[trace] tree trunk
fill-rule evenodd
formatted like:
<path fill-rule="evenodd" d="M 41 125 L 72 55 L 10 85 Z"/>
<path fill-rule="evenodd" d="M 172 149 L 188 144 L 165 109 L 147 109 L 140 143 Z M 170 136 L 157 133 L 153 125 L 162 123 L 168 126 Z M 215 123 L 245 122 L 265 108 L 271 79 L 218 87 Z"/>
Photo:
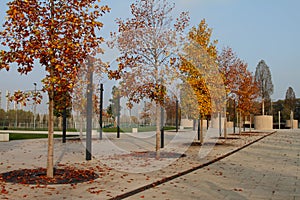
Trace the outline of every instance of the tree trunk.
<path fill-rule="evenodd" d="M 54 165 L 53 163 L 54 151 L 53 142 L 54 144 L 53 136 L 54 116 L 53 112 L 54 104 L 54 85 L 50 79 L 50 90 L 48 91 L 49 99 L 49 108 L 48 129 L 48 146 L 47 165 L 47 177 L 53 178 L 54 174 Z M 50 1 L 51 19 L 55 18 L 54 17 L 54 2 L 55 1 L 51 0 Z M 49 74 L 51 80 L 54 77 L 54 64 L 53 66 L 51 62 L 50 65 L 50 74 Z M 54 41 L 54 37 L 53 39 L 54 33 L 54 28 L 52 25 L 50 32 L 50 40 L 51 42 Z M 52 50 L 54 49 L 51 49 L 52 53 L 53 52 Z"/>
<path fill-rule="evenodd" d="M 239 133 L 241 136 L 242 123 L 241 124 L 242 120 L 241 111 L 239 113 Z"/>
<path fill-rule="evenodd" d="M 227 138 L 227 117 L 225 112 L 224 126 L 224 136 L 226 140 Z"/>
<path fill-rule="evenodd" d="M 262 115 L 266 114 L 265 113 L 265 110 L 264 99 L 262 99 Z"/>
<path fill-rule="evenodd" d="M 250 121 L 249 119 L 250 123 L 250 134 L 252 131 L 252 117 L 250 113 Z"/>
<path fill-rule="evenodd" d="M 54 117 L 53 113 L 54 101 L 54 91 L 53 86 L 52 88 L 49 95 L 49 110 L 48 127 L 48 148 L 47 165 L 47 177 L 53 178 L 54 174 L 54 169 L 53 161 L 54 153 L 53 142 L 54 144 L 53 135 Z"/>
<path fill-rule="evenodd" d="M 202 145 L 204 141 L 203 128 L 203 117 L 201 117 L 200 122 L 200 144 Z"/>
<path fill-rule="evenodd" d="M 80 138 L 84 137 L 83 136 L 83 122 L 84 124 L 83 120 L 83 116 L 80 116 L 81 114 L 79 116 L 80 125 L 80 129 L 79 127 L 80 131 Z"/>
<path fill-rule="evenodd" d="M 161 132 L 160 130 L 161 124 L 160 126 L 161 120 L 161 113 L 160 113 L 161 111 L 159 103 L 156 103 L 156 159 L 159 159 L 160 157 L 160 147 L 161 143 L 160 138 L 161 140 L 160 136 Z"/>
<path fill-rule="evenodd" d="M 62 116 L 59 116 L 58 119 L 58 129 L 61 130 L 62 130 L 62 124 L 63 120 Z"/>

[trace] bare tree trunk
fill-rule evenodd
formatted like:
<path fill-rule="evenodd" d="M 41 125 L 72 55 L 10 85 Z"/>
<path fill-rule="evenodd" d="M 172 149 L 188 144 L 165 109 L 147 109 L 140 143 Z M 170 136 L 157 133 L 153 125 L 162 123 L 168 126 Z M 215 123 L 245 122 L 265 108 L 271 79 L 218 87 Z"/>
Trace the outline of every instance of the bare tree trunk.
<path fill-rule="evenodd" d="M 250 113 L 250 134 L 252 131 L 252 118 Z"/>
<path fill-rule="evenodd" d="M 160 126 L 161 120 L 161 113 L 160 113 L 161 111 L 159 103 L 156 103 L 156 159 L 159 159 L 160 157 L 160 147 L 161 143 L 160 139 L 161 141 L 160 134 L 161 134 L 160 130 L 161 124 Z"/>
<path fill-rule="evenodd" d="M 226 140 L 227 138 L 227 117 L 225 112 L 224 125 L 224 136 Z"/>
<path fill-rule="evenodd" d="M 262 115 L 266 114 L 265 113 L 265 110 L 264 99 L 262 99 Z"/>
<path fill-rule="evenodd" d="M 53 112 L 54 104 L 54 85 L 51 81 L 50 90 L 49 92 L 48 90 L 49 100 L 49 109 L 48 128 L 48 146 L 47 165 L 47 177 L 53 178 L 54 174 L 54 164 L 53 160 L 54 154 L 54 144 L 53 136 L 54 116 Z M 51 0 L 50 1 L 51 19 L 55 18 L 54 17 L 54 2 L 55 1 Z M 49 75 L 51 79 L 54 77 L 54 67 L 51 62 L 50 65 L 50 73 Z M 54 37 L 53 39 L 54 33 L 54 28 L 52 25 L 50 32 L 51 32 L 50 39 L 52 41 L 54 41 Z"/>
<path fill-rule="evenodd" d="M 79 113 L 77 117 L 79 116 L 80 128 L 79 126 L 80 132 L 80 138 L 84 137 L 83 136 L 83 118 L 82 115 L 81 117 Z"/>
<path fill-rule="evenodd" d="M 239 113 L 239 134 L 241 135 L 242 124 L 241 121 L 242 123 L 241 111 Z"/>
<path fill-rule="evenodd" d="M 62 130 L 62 123 L 63 119 L 60 115 L 58 118 L 58 129 Z"/>
<path fill-rule="evenodd" d="M 47 165 L 47 177 L 53 178 L 54 174 L 54 166 L 53 161 L 54 153 L 53 142 L 54 144 L 53 137 L 53 133 L 54 117 L 53 112 L 54 102 L 53 95 L 54 97 L 54 92 L 53 85 L 49 95 L 49 110 L 48 127 L 48 148 Z"/>
<path fill-rule="evenodd" d="M 203 117 L 201 117 L 200 124 L 200 144 L 202 145 L 204 141 L 203 128 Z"/>

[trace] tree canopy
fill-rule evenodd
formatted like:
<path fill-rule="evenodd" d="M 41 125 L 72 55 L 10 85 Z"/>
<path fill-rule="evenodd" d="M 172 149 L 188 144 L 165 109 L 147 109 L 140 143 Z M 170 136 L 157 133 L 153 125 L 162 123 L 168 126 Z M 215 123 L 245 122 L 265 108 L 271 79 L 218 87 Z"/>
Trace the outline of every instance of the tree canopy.
<path fill-rule="evenodd" d="M 294 91 L 292 87 L 289 87 L 286 92 L 284 103 L 285 110 L 289 111 L 287 112 L 294 111 L 295 111 L 296 105 L 296 96 Z"/>
<path fill-rule="evenodd" d="M 176 66 L 176 55 L 180 50 L 180 43 L 184 29 L 187 27 L 189 19 L 187 12 L 182 12 L 175 21 L 172 15 L 175 5 L 170 3 L 166 0 L 137 0 L 130 5 L 132 17 L 125 20 L 117 19 L 118 32 L 111 33 L 113 39 L 109 44 L 110 47 L 119 49 L 120 55 L 117 59 L 118 64 L 118 68 L 110 72 L 110 78 L 121 79 L 119 88 L 122 96 L 127 97 L 128 101 L 127 106 L 132 107 L 133 103 L 139 103 L 142 99 L 147 99 L 155 102 L 156 106 L 156 147 L 157 157 L 159 157 L 160 141 L 160 128 L 161 124 L 160 120 L 161 104 L 162 106 L 167 95 L 167 86 L 171 80 L 172 82 L 178 73 Z"/>
<path fill-rule="evenodd" d="M 269 67 L 265 62 L 264 60 L 261 60 L 258 64 L 256 68 L 255 75 L 255 79 L 259 85 L 260 95 L 261 98 L 264 99 L 270 99 L 270 96 L 273 94 L 274 88 L 272 81 L 272 79 L 271 72 Z"/>
<path fill-rule="evenodd" d="M 103 23 L 99 21 L 99 17 L 111 10 L 108 6 L 100 6 L 96 4 L 96 0 L 87 0 L 83 1 L 73 0 L 14 0 L 8 3 L 7 18 L 3 26 L 3 30 L 0 34 L 0 40 L 2 45 L 6 47 L 1 53 L 1 59 L 2 61 L 0 69 L 10 70 L 10 63 L 17 63 L 19 74 L 28 74 L 35 66 L 37 62 L 44 67 L 47 74 L 43 81 L 44 86 L 43 90 L 48 92 L 49 102 L 48 145 L 47 176 L 53 177 L 53 124 L 54 90 L 56 93 L 56 98 L 61 96 L 66 93 L 71 92 L 76 81 L 78 72 L 81 64 L 87 57 L 101 51 L 100 45 L 104 39 L 95 32 L 103 27 Z M 22 97 L 21 92 L 18 96 Z"/>
<path fill-rule="evenodd" d="M 258 64 L 256 68 L 255 75 L 255 79 L 258 84 L 259 88 L 259 96 L 262 100 L 262 113 L 264 116 L 264 104 L 265 100 L 270 100 L 272 93 L 273 95 L 274 87 L 272 81 L 271 71 L 270 70 L 268 66 L 263 59 Z"/>

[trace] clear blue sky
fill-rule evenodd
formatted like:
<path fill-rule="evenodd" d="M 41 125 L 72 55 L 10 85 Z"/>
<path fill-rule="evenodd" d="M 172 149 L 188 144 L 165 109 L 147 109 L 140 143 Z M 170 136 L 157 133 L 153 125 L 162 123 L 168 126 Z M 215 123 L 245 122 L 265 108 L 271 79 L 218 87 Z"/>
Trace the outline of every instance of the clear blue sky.
<path fill-rule="evenodd" d="M 191 19 L 190 24 L 194 26 L 198 25 L 201 19 L 205 18 L 207 23 L 213 30 L 213 39 L 219 40 L 218 49 L 220 50 L 226 46 L 231 47 L 238 55 L 243 60 L 248 63 L 250 71 L 254 72 L 257 64 L 261 59 L 265 60 L 271 71 L 274 87 L 274 93 L 271 99 L 284 99 L 286 90 L 290 85 L 294 90 L 297 97 L 300 97 L 300 51 L 298 50 L 300 46 L 300 11 L 300 0 L 173 0 L 176 5 L 175 16 L 181 11 L 189 11 Z M 46 75 L 41 68 L 37 67 L 29 76 L 22 76 L 18 75 L 15 68 L 11 68 L 11 72 L 0 71 L 0 90 L 2 90 L 2 101 L 4 101 L 4 94 L 7 89 L 11 91 L 20 89 L 24 90 L 33 89 L 33 82 L 37 82 L 40 87 L 40 80 Z M 103 0 L 102 4 L 108 4 L 112 9 L 111 13 L 107 14 L 103 19 L 105 27 L 102 32 L 104 37 L 108 37 L 110 31 L 116 31 L 116 27 L 114 19 L 119 17 L 124 19 L 130 16 L 130 10 L 129 5 L 134 1 L 122 0 Z M 0 22 L 2 23 L 5 19 L 5 13 L 7 0 L 1 0 Z M 2 102 L 2 108 L 4 108 L 4 102 Z"/>

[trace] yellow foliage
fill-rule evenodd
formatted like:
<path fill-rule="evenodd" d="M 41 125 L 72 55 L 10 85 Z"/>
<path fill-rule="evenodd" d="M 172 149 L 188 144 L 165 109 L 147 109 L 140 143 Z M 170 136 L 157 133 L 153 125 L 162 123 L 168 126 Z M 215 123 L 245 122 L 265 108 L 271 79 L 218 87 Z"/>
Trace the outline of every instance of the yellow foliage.
<path fill-rule="evenodd" d="M 211 93 L 210 91 L 217 89 L 221 81 L 216 75 L 218 71 L 216 67 L 217 51 L 215 46 L 217 42 L 216 40 L 211 42 L 212 29 L 208 28 L 204 18 L 197 27 L 192 27 L 188 35 L 189 44 L 187 44 L 184 50 L 185 54 L 181 56 L 181 64 L 179 69 L 184 75 L 186 79 L 186 83 L 192 88 L 194 95 L 197 100 L 192 103 L 197 105 L 193 105 L 197 113 L 193 112 L 193 118 L 203 117 L 211 114 L 213 107 L 212 102 L 212 98 L 219 98 L 216 96 L 216 92 Z M 192 100 L 191 95 L 182 95 L 182 100 L 186 106 Z"/>

